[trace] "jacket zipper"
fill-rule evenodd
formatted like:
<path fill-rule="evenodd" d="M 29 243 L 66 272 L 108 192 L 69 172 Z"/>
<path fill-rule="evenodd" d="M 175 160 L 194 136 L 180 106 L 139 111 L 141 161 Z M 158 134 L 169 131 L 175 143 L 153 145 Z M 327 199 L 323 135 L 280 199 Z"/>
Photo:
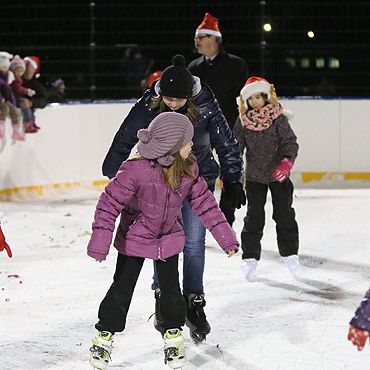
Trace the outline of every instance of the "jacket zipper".
<path fill-rule="evenodd" d="M 159 237 L 163 236 L 162 235 L 164 225 L 167 215 L 168 208 L 169 194 L 169 189 L 166 189 L 166 200 L 164 210 L 163 220 L 161 225 Z M 161 245 L 158 237 L 158 259 L 165 261 L 161 257 Z"/>

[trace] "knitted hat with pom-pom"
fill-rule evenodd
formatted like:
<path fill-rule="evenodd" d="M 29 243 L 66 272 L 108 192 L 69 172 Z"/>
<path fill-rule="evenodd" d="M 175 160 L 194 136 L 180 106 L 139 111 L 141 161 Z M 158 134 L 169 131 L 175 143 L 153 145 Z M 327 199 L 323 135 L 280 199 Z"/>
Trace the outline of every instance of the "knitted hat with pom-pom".
<path fill-rule="evenodd" d="M 13 59 L 11 60 L 10 64 L 9 69 L 14 72 L 18 67 L 21 67 L 25 72 L 25 63 L 23 59 L 18 55 L 15 55 Z"/>
<path fill-rule="evenodd" d="M 185 66 L 185 57 L 179 54 L 173 57 L 172 61 L 172 65 L 166 68 L 163 72 L 160 78 L 159 85 L 159 92 L 161 96 L 177 98 L 187 99 L 192 97 L 192 92 L 194 81 L 193 77 L 190 72 Z"/>
<path fill-rule="evenodd" d="M 174 160 L 173 154 L 177 152 L 183 147 L 191 141 L 194 133 L 194 129 L 192 124 L 188 117 L 182 114 L 174 112 L 164 112 L 155 117 L 148 127 L 149 128 L 139 130 L 137 135 L 139 139 L 137 150 L 141 156 L 147 159 L 156 159 L 158 163 L 164 166 L 170 166 Z"/>

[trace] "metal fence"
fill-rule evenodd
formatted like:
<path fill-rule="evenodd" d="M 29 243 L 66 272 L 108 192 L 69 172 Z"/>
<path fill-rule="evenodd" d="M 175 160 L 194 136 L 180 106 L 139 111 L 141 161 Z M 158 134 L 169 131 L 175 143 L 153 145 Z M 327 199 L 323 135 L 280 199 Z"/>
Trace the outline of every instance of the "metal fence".
<path fill-rule="evenodd" d="M 172 56 L 177 53 L 183 54 L 189 62 L 197 56 L 193 44 L 194 31 L 202 20 L 206 11 L 219 18 L 219 27 L 223 35 L 223 41 L 226 51 L 244 57 L 248 65 L 250 74 L 263 76 L 275 84 L 280 95 L 287 96 L 315 95 L 368 97 L 369 74 L 368 70 L 370 29 L 370 3 L 366 1 L 339 2 L 335 1 L 258 0 L 252 1 L 183 1 L 171 2 L 158 0 L 154 2 L 134 1 L 38 1 L 3 1 L 1 3 L 1 26 L 0 39 L 1 49 L 14 54 L 39 56 L 41 63 L 41 81 L 47 85 L 53 78 L 60 77 L 66 81 L 67 97 L 74 100 L 117 99 L 135 98 L 141 96 L 143 89 L 141 85 L 143 79 L 152 72 L 170 65 Z M 262 28 L 265 23 L 271 24 L 271 31 L 267 32 Z M 312 39 L 308 35 L 309 30 L 315 34 Z"/>

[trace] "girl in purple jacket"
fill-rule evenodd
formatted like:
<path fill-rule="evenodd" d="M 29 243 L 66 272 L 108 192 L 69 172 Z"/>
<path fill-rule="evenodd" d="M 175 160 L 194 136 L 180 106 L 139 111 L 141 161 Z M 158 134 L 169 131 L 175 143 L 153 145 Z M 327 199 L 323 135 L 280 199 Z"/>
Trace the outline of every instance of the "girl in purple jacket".
<path fill-rule="evenodd" d="M 369 337 L 370 333 L 370 288 L 366 294 L 360 305 L 355 312 L 355 316 L 351 319 L 350 323 L 350 327 L 348 335 L 348 339 L 355 345 L 357 346 L 359 351 L 360 351 L 364 348 L 366 341 Z"/>
<path fill-rule="evenodd" d="M 257 77 L 250 77 L 241 91 L 237 101 L 239 108 L 239 117 L 233 128 L 234 134 L 242 150 L 246 149 L 246 167 L 245 171 L 247 202 L 247 214 L 244 220 L 244 225 L 241 235 L 241 244 L 243 252 L 241 268 L 247 280 L 255 280 L 257 264 L 261 256 L 261 242 L 265 220 L 265 206 L 268 189 L 271 193 L 273 209 L 273 218 L 276 224 L 277 239 L 279 252 L 293 276 L 299 265 L 298 254 L 298 228 L 292 203 L 293 199 L 293 185 L 289 178 L 289 174 L 298 153 L 297 137 L 294 133 L 282 108 L 278 103 L 274 87 L 265 79 Z"/>
<path fill-rule="evenodd" d="M 138 155 L 130 160 L 123 162 L 117 174 L 109 183 L 101 195 L 96 208 L 91 239 L 88 245 L 88 255 L 100 262 L 107 256 L 115 227 L 115 220 L 123 211 L 117 231 L 114 244 L 119 253 L 113 283 L 99 307 L 99 321 L 95 326 L 98 332 L 91 348 L 90 362 L 95 368 L 104 369 L 108 366 L 112 349 L 114 333 L 124 331 L 127 314 L 135 286 L 145 258 L 149 258 L 155 261 L 161 288 L 161 297 L 159 307 L 160 326 L 163 330 L 165 361 L 172 368 L 179 368 L 185 365 L 185 353 L 181 331 L 185 321 L 185 306 L 179 284 L 178 267 L 178 256 L 183 250 L 185 238 L 182 222 L 181 210 L 184 199 L 188 199 L 192 210 L 209 230 L 222 248 L 231 257 L 238 249 L 238 242 L 235 235 L 218 206 L 204 179 L 198 175 L 199 170 L 194 157 L 190 152 L 192 147 L 193 125 L 185 115 L 173 112 L 166 112 L 158 115 L 147 128 L 139 131 Z"/>

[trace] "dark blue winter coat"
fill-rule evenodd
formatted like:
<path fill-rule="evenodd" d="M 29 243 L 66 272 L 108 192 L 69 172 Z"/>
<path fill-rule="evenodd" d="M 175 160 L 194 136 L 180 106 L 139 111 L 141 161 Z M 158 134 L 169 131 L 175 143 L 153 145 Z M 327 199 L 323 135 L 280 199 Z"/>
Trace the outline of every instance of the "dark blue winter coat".
<path fill-rule="evenodd" d="M 210 189 L 213 188 L 217 177 L 221 175 L 222 181 L 226 183 L 233 183 L 237 182 L 242 183 L 243 169 L 242 155 L 235 139 L 220 109 L 220 107 L 211 89 L 205 84 L 200 85 L 199 81 L 199 93 L 194 97 L 193 102 L 197 109 L 199 119 L 194 123 L 194 132 L 192 153 L 196 156 L 200 172 L 199 173 L 206 181 Z M 122 163 L 127 159 L 130 154 L 131 150 L 138 142 L 137 133 L 139 129 L 146 128 L 150 123 L 160 112 L 158 108 L 152 109 L 151 107 L 152 99 L 158 95 L 155 90 L 155 82 L 135 104 L 121 125 L 115 136 L 111 146 L 103 164 L 103 174 L 110 178 L 114 177 Z M 214 158 L 212 151 L 213 147 L 216 150 L 220 167 Z M 176 112 L 186 114 L 186 105 L 182 110 Z"/>

